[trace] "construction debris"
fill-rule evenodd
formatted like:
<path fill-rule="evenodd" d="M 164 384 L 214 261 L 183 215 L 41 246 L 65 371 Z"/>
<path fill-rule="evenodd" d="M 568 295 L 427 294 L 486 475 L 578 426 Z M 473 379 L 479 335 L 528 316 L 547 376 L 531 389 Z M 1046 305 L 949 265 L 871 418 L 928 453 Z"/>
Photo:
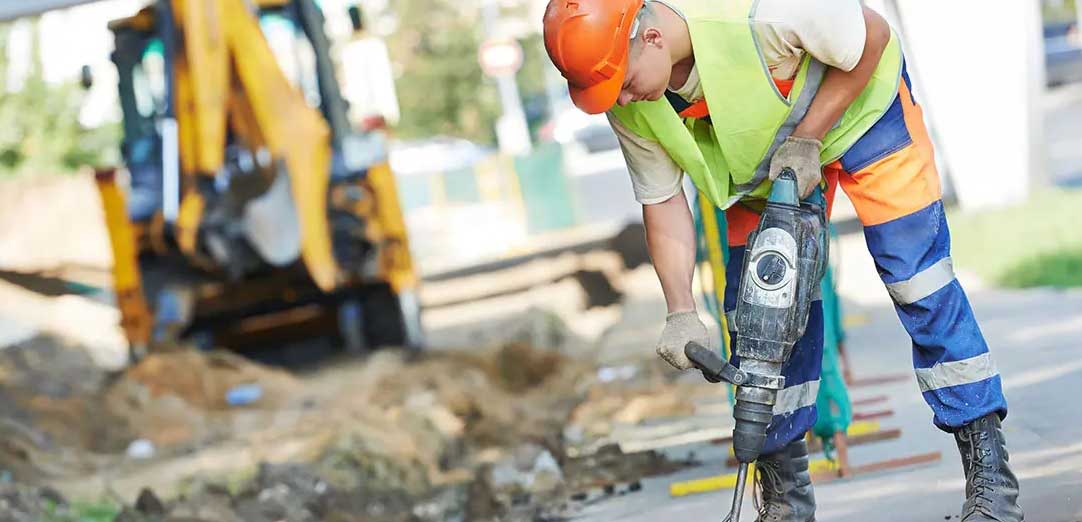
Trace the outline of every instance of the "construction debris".
<path fill-rule="evenodd" d="M 678 467 L 652 452 L 620 456 L 618 448 L 583 458 L 569 457 L 569 444 L 591 444 L 629 426 L 689 413 L 697 393 L 686 385 L 674 383 L 651 367 L 627 365 L 619 371 L 636 379 L 601 379 L 595 365 L 518 340 L 481 350 L 434 352 L 407 363 L 401 352 L 381 352 L 309 375 L 294 376 L 233 354 L 176 348 L 152 354 L 121 373 L 105 374 L 78 348 L 40 337 L 0 352 L 0 396 L 14 399 L 3 403 L 3 429 L 21 434 L 0 445 L 0 470 L 7 470 L 20 485 L 8 485 L 9 507 L 0 506 L 0 520 L 11 512 L 35 521 L 45 503 L 38 487 L 53 485 L 68 498 L 100 498 L 107 494 L 122 500 L 116 520 L 127 522 L 172 521 L 366 521 L 531 520 L 561 505 L 575 492 L 621 481 L 628 483 Z M 579 433 L 576 441 L 566 440 L 567 433 Z"/>

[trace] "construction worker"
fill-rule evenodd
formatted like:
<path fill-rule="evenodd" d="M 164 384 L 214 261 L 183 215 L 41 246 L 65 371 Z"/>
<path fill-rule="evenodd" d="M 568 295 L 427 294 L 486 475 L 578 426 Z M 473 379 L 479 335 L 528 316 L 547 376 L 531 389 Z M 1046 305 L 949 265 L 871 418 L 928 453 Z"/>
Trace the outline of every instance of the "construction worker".
<path fill-rule="evenodd" d="M 848 194 L 864 227 L 868 248 L 912 342 L 916 379 L 940 429 L 954 434 L 962 459 L 967 488 L 961 519 L 965 522 L 1016 522 L 1024 519 L 1017 502 L 1018 482 L 1010 469 L 1000 422 L 1008 413 L 999 376 L 965 294 L 953 273 L 939 180 L 921 110 L 914 97 L 898 38 L 879 14 L 850 0 L 550 0 L 544 19 L 544 41 L 551 60 L 567 80 L 572 101 L 585 113 L 606 113 L 621 144 L 636 196 L 642 206 L 648 246 L 669 310 L 656 352 L 681 371 L 692 367 L 682 350 L 689 341 L 710 345 L 706 329 L 696 313 L 691 288 L 696 251 L 693 221 L 681 184 L 685 172 L 703 195 L 726 212 L 731 258 L 726 269 L 725 312 L 733 311 L 747 234 L 754 229 L 771 183 L 784 166 L 795 170 L 803 196 L 823 185 L 829 206 L 838 185 Z M 815 505 L 803 436 L 816 420 L 815 404 L 822 356 L 823 324 L 821 301 L 813 304 L 805 334 L 795 347 L 774 412 L 757 478 L 763 496 L 759 521 L 805 522 L 814 520 Z"/>

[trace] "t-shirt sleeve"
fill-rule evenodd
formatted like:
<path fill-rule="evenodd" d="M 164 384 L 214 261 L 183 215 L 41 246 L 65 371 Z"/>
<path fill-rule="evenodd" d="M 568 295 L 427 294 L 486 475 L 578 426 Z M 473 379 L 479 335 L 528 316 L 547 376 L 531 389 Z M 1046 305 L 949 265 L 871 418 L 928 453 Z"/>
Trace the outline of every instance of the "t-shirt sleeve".
<path fill-rule="evenodd" d="M 775 38 L 763 38 L 765 46 L 773 44 L 783 47 L 789 47 L 792 52 L 804 50 L 826 65 L 847 71 L 853 70 L 862 56 L 866 38 L 866 31 L 862 3 L 858 0 L 762 0 L 754 17 L 756 22 L 768 26 L 757 28 L 761 31 L 772 32 Z M 784 54 L 785 49 L 775 49 L 780 54 Z"/>
<path fill-rule="evenodd" d="M 626 127 L 612 113 L 607 113 L 609 121 L 618 139 L 632 183 L 634 193 L 637 201 L 645 205 L 661 203 L 668 200 L 682 190 L 683 171 L 659 143 L 639 136 Z"/>

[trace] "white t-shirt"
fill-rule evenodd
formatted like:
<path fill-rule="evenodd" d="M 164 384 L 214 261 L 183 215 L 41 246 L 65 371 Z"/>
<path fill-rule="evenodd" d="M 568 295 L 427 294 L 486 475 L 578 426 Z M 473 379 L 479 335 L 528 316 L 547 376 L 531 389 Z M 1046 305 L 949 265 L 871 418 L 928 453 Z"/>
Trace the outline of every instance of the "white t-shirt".
<path fill-rule="evenodd" d="M 866 35 L 862 6 L 859 0 L 760 0 L 751 18 L 753 31 L 767 67 L 775 79 L 789 80 L 795 77 L 805 51 L 828 66 L 848 71 L 854 68 L 862 56 Z M 636 199 L 643 204 L 652 204 L 666 201 L 681 190 L 683 171 L 658 143 L 638 136 L 628 129 L 609 113 L 608 118 L 618 138 L 630 173 Z M 703 96 L 697 69 L 693 67 L 685 84 L 672 92 L 691 102 L 700 101 Z M 680 0 L 659 2 L 677 11 Z"/>

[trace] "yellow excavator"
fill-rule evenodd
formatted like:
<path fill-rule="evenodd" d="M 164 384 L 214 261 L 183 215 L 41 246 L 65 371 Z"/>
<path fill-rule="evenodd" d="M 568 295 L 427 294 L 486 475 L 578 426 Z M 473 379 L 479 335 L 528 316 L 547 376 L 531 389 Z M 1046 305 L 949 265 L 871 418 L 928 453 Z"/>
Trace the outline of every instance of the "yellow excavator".
<path fill-rule="evenodd" d="M 135 15 L 109 23 L 116 43 L 112 59 L 118 70 L 124 132 L 122 155 L 129 174 L 127 191 L 114 169 L 99 169 L 97 177 L 113 248 L 115 292 L 133 357 L 175 340 L 247 350 L 287 345 L 322 336 L 356 348 L 396 345 L 418 350 L 423 343 L 416 292 L 418 284 L 383 135 L 380 131 L 353 128 L 335 74 L 323 14 L 314 0 L 156 0 Z M 358 11 L 348 13 L 359 31 Z"/>

